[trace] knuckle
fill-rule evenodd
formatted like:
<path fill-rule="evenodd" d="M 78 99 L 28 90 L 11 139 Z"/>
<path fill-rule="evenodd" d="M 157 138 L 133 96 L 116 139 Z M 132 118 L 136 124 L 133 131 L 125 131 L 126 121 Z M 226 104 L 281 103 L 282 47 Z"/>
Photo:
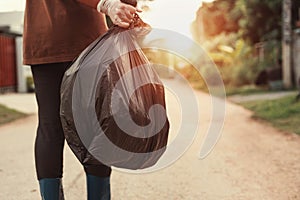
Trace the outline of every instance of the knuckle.
<path fill-rule="evenodd" d="M 124 4 L 122 4 L 118 7 L 122 10 L 125 10 L 126 9 L 126 5 Z"/>
<path fill-rule="evenodd" d="M 119 18 L 121 18 L 123 16 L 121 12 L 117 12 L 119 13 L 116 13 L 116 17 Z"/>

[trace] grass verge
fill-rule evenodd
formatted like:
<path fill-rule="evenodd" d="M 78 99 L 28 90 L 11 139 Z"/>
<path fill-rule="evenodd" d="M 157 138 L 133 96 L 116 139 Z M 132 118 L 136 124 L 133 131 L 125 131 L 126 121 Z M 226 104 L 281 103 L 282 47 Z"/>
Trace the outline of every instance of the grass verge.
<path fill-rule="evenodd" d="M 253 85 L 247 85 L 239 87 L 234 87 L 226 86 L 226 92 L 227 96 L 238 95 L 246 96 L 248 95 L 257 94 L 274 93 L 286 91 L 299 91 L 295 88 L 293 88 L 286 90 L 272 90 L 267 87 L 260 87 Z"/>
<path fill-rule="evenodd" d="M 0 104 L 0 125 L 2 125 L 6 123 L 10 122 L 23 117 L 27 116 L 26 114 L 19 112 L 13 109 L 8 108 Z"/>
<path fill-rule="evenodd" d="M 226 86 L 226 94 L 227 96 L 238 95 L 242 95 L 242 96 L 254 94 L 258 94 L 270 92 L 272 92 L 274 91 L 270 91 L 268 88 L 264 87 L 258 87 L 254 85 L 245 85 L 247 86 L 238 87 L 234 87 Z"/>
<path fill-rule="evenodd" d="M 254 112 L 253 118 L 265 120 L 269 122 L 273 125 L 281 130 L 296 133 L 300 135 L 300 116 L 299 118 L 300 110 L 300 101 L 297 102 L 295 95 L 290 96 L 274 100 L 267 100 L 244 102 L 239 104 Z"/>

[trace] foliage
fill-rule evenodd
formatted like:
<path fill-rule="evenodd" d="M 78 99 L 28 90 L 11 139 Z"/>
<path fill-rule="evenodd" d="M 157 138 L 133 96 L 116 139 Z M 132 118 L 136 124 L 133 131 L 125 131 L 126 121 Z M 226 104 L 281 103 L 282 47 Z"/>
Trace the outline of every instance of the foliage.
<path fill-rule="evenodd" d="M 211 3 L 206 3 L 198 10 L 196 19 L 192 29 L 195 40 L 201 43 L 207 51 L 212 59 L 220 69 L 225 85 L 229 87 L 253 84 L 260 71 L 270 67 L 278 66 L 279 62 L 279 57 L 281 50 L 281 26 L 282 0 L 276 0 L 272 1 L 266 0 L 217 0 Z M 263 58 L 260 52 L 260 48 L 263 48 Z M 202 33 L 196 30 L 204 30 Z"/>
<path fill-rule="evenodd" d="M 197 14 L 197 18 L 201 18 L 204 28 L 206 38 L 211 38 L 223 33 L 237 33 L 252 44 L 267 40 L 280 40 L 281 34 L 281 26 L 282 0 L 218 0 L 211 3 L 206 3 L 200 8 Z M 201 25 L 196 23 L 194 28 L 197 29 Z"/>
<path fill-rule="evenodd" d="M 26 82 L 27 92 L 34 92 L 34 84 L 33 77 L 29 76 L 27 77 L 26 78 Z"/>
<path fill-rule="evenodd" d="M 180 67 L 176 66 L 175 69 L 178 72 L 185 78 L 186 78 L 193 87 L 193 88 L 197 89 L 208 92 L 208 88 L 202 76 L 199 72 L 199 71 L 195 69 L 192 65 L 188 64 L 183 67 Z"/>
<path fill-rule="evenodd" d="M 231 16 L 227 14 L 234 10 L 235 4 L 235 0 L 218 0 L 220 1 L 215 1 L 211 3 L 203 3 L 203 5 L 198 11 L 196 16 L 196 20 L 192 27 L 196 41 L 200 41 L 197 34 L 204 34 L 207 39 L 211 38 L 220 34 L 223 33 L 237 32 L 239 28 L 237 21 L 241 18 L 241 12 L 236 12 Z M 205 31 L 202 33 L 197 32 L 198 29 L 201 29 L 202 25 Z"/>
<path fill-rule="evenodd" d="M 265 0 L 253 0 L 249 1 L 243 0 L 239 0 L 241 5 L 243 2 L 246 8 L 243 12 L 243 17 L 239 23 L 241 30 L 242 36 L 247 39 L 253 44 L 259 42 L 267 40 L 280 40 L 281 36 L 282 6 L 282 0 L 271 0 L 273 1 Z"/>
<path fill-rule="evenodd" d="M 253 47 L 248 44 L 242 39 L 238 37 L 238 34 L 234 33 L 227 34 L 223 33 L 208 41 L 203 45 L 208 52 L 213 61 L 217 64 L 221 73 L 225 85 L 230 86 L 239 86 L 249 84 L 253 84 L 254 81 L 259 72 L 261 67 L 258 63 L 257 58 L 253 54 Z"/>

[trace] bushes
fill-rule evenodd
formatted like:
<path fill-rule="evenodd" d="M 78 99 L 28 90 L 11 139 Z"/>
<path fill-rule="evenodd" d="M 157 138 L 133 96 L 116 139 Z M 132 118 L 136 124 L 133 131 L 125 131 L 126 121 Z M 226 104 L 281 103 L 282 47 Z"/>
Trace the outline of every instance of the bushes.
<path fill-rule="evenodd" d="M 33 77 L 31 76 L 27 76 L 26 78 L 26 82 L 27 92 L 34 92 L 34 84 Z"/>
<path fill-rule="evenodd" d="M 220 68 L 220 72 L 221 72 L 224 83 L 227 86 L 235 87 L 246 85 L 250 85 L 254 83 L 256 78 L 259 71 L 259 67 L 257 59 L 253 58 L 255 59 L 245 59 L 244 62 L 238 63 L 235 65 L 227 66 Z"/>
<path fill-rule="evenodd" d="M 248 85 L 253 83 L 257 74 L 259 70 L 258 60 L 253 54 L 254 51 L 252 47 L 246 43 L 243 39 L 238 38 L 237 34 L 232 33 L 228 35 L 222 34 L 207 42 L 204 46 L 205 49 L 207 49 L 208 53 L 219 68 L 225 85 L 236 86 Z"/>
<path fill-rule="evenodd" d="M 259 73 L 263 70 L 267 68 L 278 66 L 278 57 L 280 50 L 280 44 L 276 41 L 270 41 L 263 43 L 263 58 L 259 58 L 259 53 L 257 48 L 250 45 L 244 40 L 239 37 L 238 34 L 232 33 L 230 34 L 222 34 L 206 42 L 204 46 L 210 56 L 219 68 L 225 85 L 231 87 L 237 87 L 254 84 L 257 77 Z"/>

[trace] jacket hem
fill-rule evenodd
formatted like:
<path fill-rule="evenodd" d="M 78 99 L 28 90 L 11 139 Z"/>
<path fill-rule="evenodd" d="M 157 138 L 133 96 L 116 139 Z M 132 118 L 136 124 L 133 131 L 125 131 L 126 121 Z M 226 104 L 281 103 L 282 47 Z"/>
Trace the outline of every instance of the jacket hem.
<path fill-rule="evenodd" d="M 55 56 L 39 58 L 34 58 L 30 59 L 24 58 L 23 60 L 23 64 L 25 65 L 29 65 L 44 64 L 51 63 L 68 62 L 73 61 L 74 59 L 78 57 L 78 54 L 77 56 L 73 55 L 68 55 L 70 56 L 63 55 L 65 56 Z"/>

